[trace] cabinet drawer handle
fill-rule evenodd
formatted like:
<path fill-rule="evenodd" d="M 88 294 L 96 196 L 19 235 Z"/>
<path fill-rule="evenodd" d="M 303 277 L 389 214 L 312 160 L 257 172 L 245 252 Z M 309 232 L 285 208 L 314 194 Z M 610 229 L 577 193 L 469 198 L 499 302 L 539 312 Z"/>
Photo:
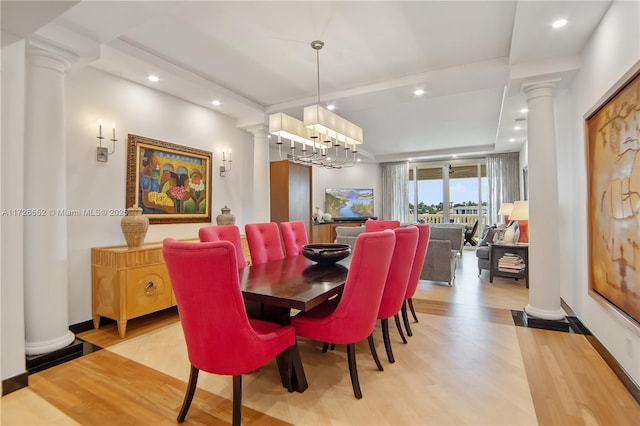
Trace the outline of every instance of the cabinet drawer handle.
<path fill-rule="evenodd" d="M 149 282 L 145 287 L 145 294 L 149 296 L 150 296 L 156 293 L 157 289 L 157 285 L 153 282 Z"/>

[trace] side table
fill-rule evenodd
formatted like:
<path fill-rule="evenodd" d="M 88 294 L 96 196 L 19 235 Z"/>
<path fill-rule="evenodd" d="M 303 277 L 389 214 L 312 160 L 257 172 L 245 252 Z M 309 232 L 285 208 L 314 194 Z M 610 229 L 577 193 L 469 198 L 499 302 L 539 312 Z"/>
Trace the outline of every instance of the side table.
<path fill-rule="evenodd" d="M 490 246 L 490 253 L 489 257 L 490 265 L 490 281 L 492 284 L 494 276 L 499 276 L 518 279 L 523 277 L 526 281 L 526 287 L 529 287 L 528 249 L 528 243 L 492 243 Z"/>

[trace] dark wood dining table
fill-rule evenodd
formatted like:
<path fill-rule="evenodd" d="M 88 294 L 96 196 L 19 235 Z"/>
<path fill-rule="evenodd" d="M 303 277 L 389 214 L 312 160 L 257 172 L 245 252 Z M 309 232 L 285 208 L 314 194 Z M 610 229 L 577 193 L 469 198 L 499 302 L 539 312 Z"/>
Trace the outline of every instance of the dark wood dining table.
<path fill-rule="evenodd" d="M 284 324 L 290 324 L 291 310 L 308 311 L 342 292 L 344 287 L 348 271 L 349 258 L 335 264 L 317 264 L 300 255 L 241 268 L 239 272 L 241 288 L 249 316 L 277 322 Z M 301 393 L 308 387 L 301 361 L 298 354 L 293 360 L 294 371 L 293 378 L 294 389 Z M 286 387 L 288 379 L 284 373 L 286 370 L 279 359 L 278 365 L 283 383 Z"/>

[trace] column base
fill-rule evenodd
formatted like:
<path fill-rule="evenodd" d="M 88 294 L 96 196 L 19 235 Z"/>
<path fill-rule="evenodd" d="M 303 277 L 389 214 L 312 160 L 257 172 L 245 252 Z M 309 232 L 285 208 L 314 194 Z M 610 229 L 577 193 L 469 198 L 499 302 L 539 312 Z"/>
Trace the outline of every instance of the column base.
<path fill-rule="evenodd" d="M 571 324 L 566 318 L 558 319 L 559 320 L 551 319 L 545 319 L 537 317 L 527 313 L 525 309 L 522 313 L 524 324 L 525 327 L 536 328 L 559 331 L 569 332 Z"/>
<path fill-rule="evenodd" d="M 84 342 L 78 339 L 74 339 L 72 343 L 67 346 L 45 354 L 37 355 L 26 355 L 26 365 L 28 374 L 32 374 L 63 363 L 82 356 L 84 353 Z"/>

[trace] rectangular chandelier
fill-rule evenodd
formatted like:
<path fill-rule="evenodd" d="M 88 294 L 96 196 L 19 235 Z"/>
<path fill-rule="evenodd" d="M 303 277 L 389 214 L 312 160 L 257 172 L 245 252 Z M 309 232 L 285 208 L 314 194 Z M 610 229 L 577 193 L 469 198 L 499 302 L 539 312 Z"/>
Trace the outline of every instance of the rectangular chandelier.
<path fill-rule="evenodd" d="M 363 133 L 361 128 L 338 115 L 324 108 L 318 104 L 304 107 L 303 116 L 303 124 L 314 132 L 319 135 L 325 135 L 330 138 L 336 139 L 339 142 L 345 143 L 348 145 L 355 145 L 363 143 Z"/>

